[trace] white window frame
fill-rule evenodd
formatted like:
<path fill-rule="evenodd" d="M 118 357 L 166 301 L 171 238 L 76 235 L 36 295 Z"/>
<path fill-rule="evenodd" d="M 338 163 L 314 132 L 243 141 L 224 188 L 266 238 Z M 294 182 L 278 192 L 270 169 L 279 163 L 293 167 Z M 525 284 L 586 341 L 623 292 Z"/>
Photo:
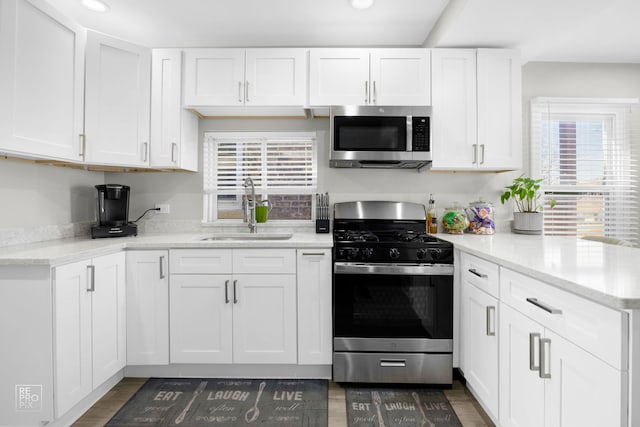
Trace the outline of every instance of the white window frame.
<path fill-rule="evenodd" d="M 546 103 L 552 110 L 551 116 L 559 116 L 570 119 L 574 117 L 578 122 L 580 118 L 591 117 L 602 119 L 607 117 L 610 121 L 609 126 L 602 131 L 608 135 L 609 139 L 626 145 L 623 149 L 627 150 L 629 157 L 625 160 L 630 163 L 638 159 L 638 148 L 634 146 L 636 136 L 633 128 L 639 126 L 628 121 L 629 109 L 638 103 L 638 99 L 558 98 L 532 98 L 531 105 L 531 144 L 530 148 L 531 158 L 531 175 L 535 178 L 544 178 L 541 188 L 546 201 L 552 198 L 551 193 L 571 192 L 576 193 L 596 193 L 611 194 L 618 189 L 614 186 L 600 185 L 588 186 L 550 185 L 542 170 L 542 138 L 540 125 L 542 121 L 542 108 Z M 637 214 L 633 214 L 628 217 L 629 225 L 628 233 L 616 227 L 620 227 L 620 222 L 613 224 L 613 228 L 605 220 L 603 237 L 623 238 L 638 244 L 638 221 Z M 621 211 L 625 209 L 629 210 L 629 204 L 634 205 L 638 203 L 637 178 L 630 179 L 628 188 L 635 187 L 634 198 L 631 203 L 609 202 L 605 205 L 605 211 Z M 634 170 L 633 166 L 625 165 L 623 172 Z M 577 235 L 595 235 L 587 233 Z M 574 191 L 569 191 L 572 186 Z M 611 162 L 605 165 L 610 166 Z"/>
<path fill-rule="evenodd" d="M 300 220 L 293 219 L 285 220 L 278 220 L 273 223 L 279 226 L 296 225 L 303 225 L 312 223 L 315 210 L 315 201 L 312 195 L 317 192 L 318 161 L 317 156 L 317 132 L 223 132 L 207 131 L 204 136 L 204 144 L 209 144 L 216 140 L 241 142 L 246 141 L 263 143 L 267 141 L 308 140 L 312 141 L 312 160 L 311 181 L 310 185 L 295 188 L 271 188 L 257 183 L 255 193 L 263 198 L 269 194 L 303 194 L 311 196 L 311 218 Z M 213 153 L 208 154 L 206 146 L 203 153 L 203 225 L 238 225 L 243 223 L 241 219 L 218 218 L 218 195 L 225 194 L 234 194 L 241 197 L 244 192 L 241 188 L 244 177 L 237 176 L 238 188 L 235 193 L 231 191 L 219 191 L 211 187 L 216 180 L 216 167 L 218 163 L 216 148 Z M 261 172 L 261 183 L 267 183 L 268 171 L 264 163 Z M 236 199 L 234 204 L 239 203 Z"/>

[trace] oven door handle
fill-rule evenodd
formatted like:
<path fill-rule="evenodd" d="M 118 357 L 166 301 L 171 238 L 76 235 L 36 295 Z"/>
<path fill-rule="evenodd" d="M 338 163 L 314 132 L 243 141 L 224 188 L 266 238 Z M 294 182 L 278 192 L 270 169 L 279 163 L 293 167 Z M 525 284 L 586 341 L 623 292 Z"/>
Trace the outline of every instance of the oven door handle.
<path fill-rule="evenodd" d="M 401 275 L 399 274 L 410 275 L 441 276 L 453 275 L 454 269 L 453 264 L 403 264 L 381 263 L 374 264 L 366 263 L 334 262 L 334 274 L 368 274 L 391 275 Z"/>

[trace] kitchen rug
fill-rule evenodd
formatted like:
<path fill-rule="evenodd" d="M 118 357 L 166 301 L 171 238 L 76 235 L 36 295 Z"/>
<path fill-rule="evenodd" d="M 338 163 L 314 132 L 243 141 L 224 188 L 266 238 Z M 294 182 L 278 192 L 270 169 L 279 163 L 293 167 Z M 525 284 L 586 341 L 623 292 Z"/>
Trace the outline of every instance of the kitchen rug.
<path fill-rule="evenodd" d="M 371 427 L 375 426 L 384 427 L 463 427 L 453 409 L 443 392 L 438 390 L 403 388 L 355 388 L 347 387 L 346 392 L 347 418 L 349 427 Z"/>
<path fill-rule="evenodd" d="M 105 426 L 110 427 L 160 427 L 171 426 L 190 427 L 219 426 L 236 427 L 257 425 L 267 427 L 328 427 L 328 403 L 327 398 L 328 388 L 326 380 L 257 380 L 235 379 L 185 379 L 150 379 L 141 388 Z"/>

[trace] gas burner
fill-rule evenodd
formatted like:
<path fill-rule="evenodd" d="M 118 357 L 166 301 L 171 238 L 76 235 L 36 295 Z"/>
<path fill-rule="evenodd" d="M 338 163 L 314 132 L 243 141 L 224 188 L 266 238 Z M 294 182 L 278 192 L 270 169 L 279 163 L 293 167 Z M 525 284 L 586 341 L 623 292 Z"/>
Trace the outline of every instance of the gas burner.
<path fill-rule="evenodd" d="M 402 231 L 395 234 L 395 239 L 400 242 L 411 242 L 422 243 L 437 242 L 438 239 L 426 233 L 415 232 L 410 230 L 406 231 Z"/>
<path fill-rule="evenodd" d="M 334 237 L 337 241 L 360 242 L 375 242 L 379 241 L 378 237 L 370 231 L 366 230 L 334 230 Z"/>

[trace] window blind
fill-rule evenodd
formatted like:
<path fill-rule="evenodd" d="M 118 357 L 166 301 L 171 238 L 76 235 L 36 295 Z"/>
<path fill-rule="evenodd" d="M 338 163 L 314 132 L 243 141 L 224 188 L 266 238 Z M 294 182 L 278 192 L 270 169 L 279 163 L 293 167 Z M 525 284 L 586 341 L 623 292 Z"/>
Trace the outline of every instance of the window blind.
<path fill-rule="evenodd" d="M 316 133 L 226 133 L 210 132 L 205 135 L 203 151 L 204 191 L 204 219 L 208 222 L 214 220 L 218 195 L 238 195 L 245 194 L 243 183 L 247 177 L 252 177 L 257 194 L 314 194 L 317 188 L 317 162 L 315 152 Z"/>
<path fill-rule="evenodd" d="M 619 238 L 638 244 L 638 138 L 640 134 L 640 116 L 636 100 L 610 100 L 539 98 L 531 102 L 531 129 L 532 175 L 544 178 L 542 189 L 546 208 L 544 212 L 544 233 L 549 235 L 600 236 Z M 548 208 L 550 199 L 556 199 L 557 205 L 552 209 Z"/>

